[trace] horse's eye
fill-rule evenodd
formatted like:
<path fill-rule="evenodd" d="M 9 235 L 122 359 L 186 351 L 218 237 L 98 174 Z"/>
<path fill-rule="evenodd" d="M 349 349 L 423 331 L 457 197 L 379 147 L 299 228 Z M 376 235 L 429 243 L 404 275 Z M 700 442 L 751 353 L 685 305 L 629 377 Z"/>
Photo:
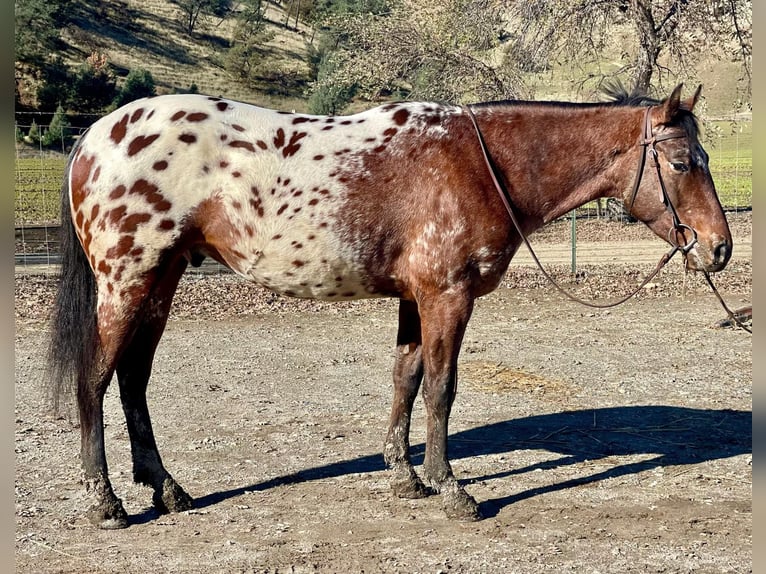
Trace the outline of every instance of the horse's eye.
<path fill-rule="evenodd" d="M 683 173 L 684 172 L 688 172 L 689 168 L 687 164 L 682 162 L 671 162 L 671 167 L 676 171 Z"/>

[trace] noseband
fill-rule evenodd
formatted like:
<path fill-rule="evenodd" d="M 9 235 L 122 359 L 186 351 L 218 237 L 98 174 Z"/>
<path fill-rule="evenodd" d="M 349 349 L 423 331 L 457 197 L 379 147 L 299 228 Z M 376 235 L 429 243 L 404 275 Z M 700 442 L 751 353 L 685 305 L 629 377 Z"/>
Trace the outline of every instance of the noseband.
<path fill-rule="evenodd" d="M 542 273 L 559 291 L 572 300 L 587 306 L 597 308 L 610 308 L 625 302 L 636 294 L 650 281 L 655 277 L 676 252 L 680 251 L 686 256 L 697 242 L 697 235 L 695 230 L 689 226 L 680 222 L 677 212 L 670 199 L 662 178 L 660 165 L 655 144 L 660 141 L 686 136 L 681 134 L 667 134 L 656 136 L 652 133 L 650 114 L 650 108 L 647 108 L 644 117 L 644 127 L 638 143 L 642 148 L 639 166 L 634 182 L 630 204 L 630 211 L 640 186 L 648 152 L 653 157 L 660 186 L 660 199 L 670 211 L 673 219 L 673 226 L 669 231 L 668 240 L 672 247 L 670 251 L 663 255 L 653 272 L 648 275 L 634 291 L 615 302 L 599 303 L 583 300 L 568 292 L 556 282 L 541 264 L 520 225 L 512 208 L 510 195 L 507 189 L 501 182 L 501 176 L 490 155 L 473 111 L 470 106 L 464 106 L 473 124 L 489 173 L 516 230 L 525 244 L 531 256 Z M 684 240 L 684 230 L 691 231 L 692 240 L 682 245 L 677 240 L 679 233 Z"/>

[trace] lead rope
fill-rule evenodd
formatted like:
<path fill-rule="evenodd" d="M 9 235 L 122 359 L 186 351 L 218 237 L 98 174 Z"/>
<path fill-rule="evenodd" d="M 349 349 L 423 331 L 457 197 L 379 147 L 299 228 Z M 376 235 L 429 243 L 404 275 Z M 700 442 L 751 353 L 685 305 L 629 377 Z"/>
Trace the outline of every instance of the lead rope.
<path fill-rule="evenodd" d="M 481 131 L 474 114 L 470 106 L 464 106 L 473 124 L 488 171 L 515 228 L 528 250 L 532 258 L 542 273 L 554 287 L 571 300 L 592 308 L 611 308 L 623 303 L 635 295 L 651 281 L 679 250 L 686 254 L 697 241 L 696 232 L 687 225 L 680 223 L 676 210 L 668 196 L 661 176 L 655 143 L 676 136 L 652 137 L 648 108 L 646 112 L 644 124 L 644 137 L 638 142 L 644 147 L 630 200 L 631 209 L 639 187 L 646 157 L 647 150 L 650 145 L 661 190 L 661 199 L 665 205 L 670 207 L 674 225 L 668 234 L 672 249 L 662 256 L 656 267 L 641 283 L 635 290 L 617 301 L 608 303 L 598 303 L 584 300 L 570 293 L 557 283 L 541 264 L 524 232 L 518 222 L 511 206 L 509 193 L 500 181 L 496 167 L 492 161 Z M 745 325 L 728 307 L 706 271 L 701 272 L 730 319 L 739 327 L 752 334 L 752 330 Z M 671 233 L 680 231 L 683 238 L 683 229 L 688 229 L 692 234 L 692 240 L 681 247 L 676 241 L 670 240 Z"/>
<path fill-rule="evenodd" d="M 752 335 L 752 330 L 743 323 L 735 313 L 731 311 L 724 301 L 722 297 L 713 283 L 709 275 L 706 271 L 702 271 L 703 274 L 708 284 L 715 295 L 731 321 L 739 327 Z"/>
<path fill-rule="evenodd" d="M 476 132 L 479 141 L 483 156 L 492 180 L 510 217 L 513 224 L 527 248 L 532 258 L 546 279 L 559 291 L 571 300 L 592 308 L 610 308 L 622 304 L 634 296 L 649 283 L 680 249 L 678 245 L 673 244 L 671 250 L 664 254 L 653 271 L 647 276 L 635 290 L 617 301 L 606 303 L 598 303 L 591 301 L 587 301 L 576 296 L 565 289 L 548 273 L 539 260 L 528 239 L 518 222 L 510 203 L 509 195 L 506 189 L 500 182 L 495 165 L 492 161 L 482 134 L 473 112 L 469 106 L 465 106 Z M 635 184 L 636 190 L 640 181 L 640 173 Z"/>

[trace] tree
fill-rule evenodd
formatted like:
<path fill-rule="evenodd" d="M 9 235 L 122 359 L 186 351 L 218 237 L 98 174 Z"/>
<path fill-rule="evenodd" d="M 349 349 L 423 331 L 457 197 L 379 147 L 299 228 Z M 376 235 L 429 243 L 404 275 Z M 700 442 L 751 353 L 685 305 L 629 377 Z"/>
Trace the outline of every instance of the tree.
<path fill-rule="evenodd" d="M 191 36 L 199 23 L 206 18 L 214 15 L 221 17 L 225 15 L 231 8 L 231 0 L 176 0 L 176 4 L 181 8 L 182 20 L 185 31 Z"/>
<path fill-rule="evenodd" d="M 46 65 L 42 72 L 42 82 L 37 90 L 37 101 L 39 110 L 50 111 L 54 110 L 61 104 L 68 105 L 72 97 L 72 91 L 74 79 L 68 67 L 60 56 L 57 56 Z"/>
<path fill-rule="evenodd" d="M 150 71 L 142 69 L 134 69 L 129 72 L 121 89 L 114 100 L 113 107 L 119 107 L 139 98 L 150 97 L 156 95 L 156 84 Z"/>
<path fill-rule="evenodd" d="M 502 6 L 494 0 L 456 0 L 420 2 L 413 0 L 391 0 L 384 11 L 378 13 L 358 12 L 327 15 L 324 24 L 336 47 L 331 52 L 332 69 L 323 77 L 317 77 L 312 90 L 356 87 L 361 96 L 372 99 L 395 91 L 403 97 L 457 101 L 509 98 L 519 96 L 523 85 L 515 61 L 498 41 L 504 15 Z"/>
<path fill-rule="evenodd" d="M 273 33 L 269 32 L 266 26 L 265 11 L 264 3 L 260 0 L 243 0 L 241 8 L 236 15 L 236 21 L 231 46 L 227 53 L 225 65 L 227 69 L 238 77 L 248 82 L 261 72 L 261 62 L 260 51 L 263 45 L 273 37 Z"/>
<path fill-rule="evenodd" d="M 26 139 L 27 143 L 34 145 L 37 145 L 40 141 L 40 130 L 35 120 L 33 119 L 29 128 Z"/>
<path fill-rule="evenodd" d="M 57 15 L 59 8 L 59 2 L 47 0 L 15 0 L 15 57 L 17 61 L 39 66 L 43 64 L 54 47 L 59 35 L 56 23 Z"/>
<path fill-rule="evenodd" d="M 310 113 L 326 115 L 336 115 L 350 102 L 355 94 L 355 83 L 344 84 L 327 80 L 336 72 L 337 66 L 331 53 L 326 53 L 321 59 L 318 65 L 317 76 L 317 81 L 309 96 L 308 106 Z"/>
<path fill-rule="evenodd" d="M 703 45 L 707 52 L 721 57 L 734 56 L 741 62 L 748 95 L 751 91 L 752 23 L 752 0 L 531 0 L 509 4 L 512 27 L 511 42 L 516 52 L 524 55 L 530 68 L 540 68 L 555 62 L 565 62 L 585 78 L 599 82 L 608 76 L 629 76 L 633 87 L 649 93 L 653 83 L 660 85 L 672 72 L 687 73 L 693 70 Z M 615 70 L 593 72 L 605 59 L 607 51 L 615 48 L 610 42 L 620 27 L 628 32 L 629 47 L 622 56 L 624 64 Z"/>
<path fill-rule="evenodd" d="M 41 140 L 43 145 L 47 147 L 54 147 L 61 146 L 62 153 L 71 141 L 70 124 L 65 113 L 63 106 L 59 105 L 56 110 L 49 126 L 43 135 Z"/>
<path fill-rule="evenodd" d="M 71 108 L 81 112 L 100 113 L 104 111 L 112 101 L 117 93 L 116 80 L 105 55 L 95 51 L 76 71 L 72 85 Z"/>

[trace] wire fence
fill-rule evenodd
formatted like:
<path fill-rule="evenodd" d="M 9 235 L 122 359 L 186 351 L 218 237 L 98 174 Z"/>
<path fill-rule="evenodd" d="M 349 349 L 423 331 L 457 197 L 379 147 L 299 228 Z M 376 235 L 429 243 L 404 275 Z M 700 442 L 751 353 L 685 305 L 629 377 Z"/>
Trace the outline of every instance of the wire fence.
<path fill-rule="evenodd" d="M 16 117 L 15 192 L 14 214 L 15 234 L 15 261 L 17 266 L 33 266 L 42 272 L 53 271 L 58 263 L 59 250 L 58 235 L 61 184 L 69 151 L 73 142 L 95 117 L 91 114 L 70 115 L 62 128 L 51 125 L 53 114 L 19 113 Z M 723 207 L 729 211 L 752 210 L 752 116 L 734 117 L 703 122 L 703 144 L 710 157 L 710 167 Z M 617 200 L 598 200 L 582 206 L 566 216 L 576 226 L 579 222 L 597 219 L 632 223 Z M 200 272 L 226 272 L 225 267 L 216 264 L 205 266 Z M 576 246 L 576 229 L 571 235 L 573 253 Z"/>

